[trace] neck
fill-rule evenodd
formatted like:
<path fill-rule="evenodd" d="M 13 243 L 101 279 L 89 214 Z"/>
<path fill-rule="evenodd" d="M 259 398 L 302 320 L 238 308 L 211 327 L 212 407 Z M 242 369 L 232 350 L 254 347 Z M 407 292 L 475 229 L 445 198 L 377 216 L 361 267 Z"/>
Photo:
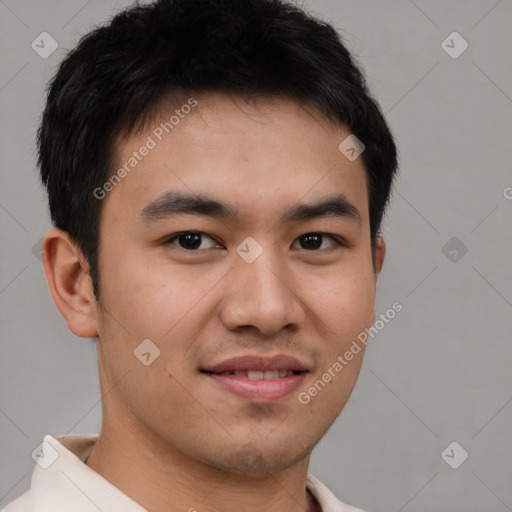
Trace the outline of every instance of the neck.
<path fill-rule="evenodd" d="M 170 509 L 206 512 L 238 512 L 242 510 L 249 512 L 295 512 L 299 510 L 309 512 L 322 512 L 318 502 L 306 489 L 307 470 L 309 462 L 309 456 L 287 470 L 271 474 L 259 475 L 233 473 L 207 465 L 189 457 L 160 439 L 145 435 L 141 430 L 134 435 L 110 429 L 104 424 L 98 440 L 86 461 L 86 465 L 102 476 L 121 491 L 150 512 L 166 512 Z"/>

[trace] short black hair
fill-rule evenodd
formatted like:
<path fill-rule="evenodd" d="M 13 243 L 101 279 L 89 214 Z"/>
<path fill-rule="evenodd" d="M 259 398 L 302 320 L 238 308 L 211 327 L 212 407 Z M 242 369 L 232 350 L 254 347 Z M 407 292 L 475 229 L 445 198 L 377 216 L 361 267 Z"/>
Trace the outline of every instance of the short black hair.
<path fill-rule="evenodd" d="M 366 146 L 362 156 L 367 181 L 372 252 L 388 202 L 398 165 L 396 148 L 392 134 L 358 64 L 343 43 L 341 35 L 329 24 L 316 18 L 291 2 L 279 0 L 157 0 L 148 4 L 139 2 L 115 15 L 109 22 L 87 33 L 63 60 L 48 87 L 46 104 L 37 136 L 39 165 L 42 182 L 48 190 L 50 212 L 53 224 L 68 233 L 87 259 L 96 297 L 99 293 L 98 251 L 100 218 L 102 202 L 93 195 L 93 191 L 104 184 L 114 172 L 115 142 L 120 135 L 127 136 L 141 129 L 164 98 L 187 98 L 195 93 L 224 92 L 247 98 L 285 97 L 314 106 L 333 124 L 345 126 Z"/>

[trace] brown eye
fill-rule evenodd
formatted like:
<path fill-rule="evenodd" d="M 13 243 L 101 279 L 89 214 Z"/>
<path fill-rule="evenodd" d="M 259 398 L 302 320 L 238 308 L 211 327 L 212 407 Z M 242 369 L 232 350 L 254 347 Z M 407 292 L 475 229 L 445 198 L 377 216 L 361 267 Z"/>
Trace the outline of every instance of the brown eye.
<path fill-rule="evenodd" d="M 304 235 L 297 239 L 301 245 L 303 249 L 309 250 L 326 249 L 330 248 L 336 245 L 343 245 L 333 237 L 322 233 L 309 233 Z M 329 238 L 335 242 L 327 247 L 322 247 L 322 244 L 325 238 Z"/>
<path fill-rule="evenodd" d="M 165 241 L 163 245 L 178 245 L 179 248 L 186 250 L 195 251 L 200 248 L 204 239 L 209 239 L 213 241 L 213 239 L 204 233 L 192 231 L 188 231 L 186 232 L 182 232 L 172 236 Z M 177 244 L 172 243 L 177 239 Z M 202 247 L 203 250 L 209 247 Z"/>

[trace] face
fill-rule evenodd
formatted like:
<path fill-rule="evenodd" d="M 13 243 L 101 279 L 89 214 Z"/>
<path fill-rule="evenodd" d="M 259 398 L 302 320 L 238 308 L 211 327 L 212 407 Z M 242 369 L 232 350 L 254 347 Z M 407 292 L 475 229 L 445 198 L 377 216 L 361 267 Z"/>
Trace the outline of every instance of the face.
<path fill-rule="evenodd" d="M 181 455 L 210 466 L 240 473 L 263 474 L 283 470 L 305 459 L 339 414 L 355 386 L 365 347 L 338 371 L 331 370 L 362 331 L 373 323 L 376 277 L 372 264 L 366 179 L 361 158 L 349 162 L 337 148 L 350 132 L 330 126 L 320 115 L 289 100 L 277 99 L 256 105 L 219 94 L 195 95 L 197 103 L 169 132 L 154 130 L 173 115 L 177 105 L 161 110 L 161 117 L 143 134 L 118 142 L 117 170 L 137 154 L 137 164 L 103 198 L 99 258 L 101 299 L 97 314 L 100 378 L 104 391 L 104 421 L 117 425 L 120 434 L 144 440 L 159 450 Z M 384 258 L 379 245 L 376 258 Z"/>

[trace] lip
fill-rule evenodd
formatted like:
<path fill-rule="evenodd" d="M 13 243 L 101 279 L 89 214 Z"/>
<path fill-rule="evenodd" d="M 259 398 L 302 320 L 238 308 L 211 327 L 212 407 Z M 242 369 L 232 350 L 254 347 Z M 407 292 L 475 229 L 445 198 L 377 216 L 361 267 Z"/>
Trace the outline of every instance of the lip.
<path fill-rule="evenodd" d="M 202 371 L 217 373 L 236 371 L 246 371 L 250 370 L 259 371 L 265 371 L 280 370 L 284 369 L 305 372 L 309 370 L 307 366 L 296 358 L 282 354 L 278 354 L 271 357 L 266 357 L 255 355 L 247 355 L 230 358 L 210 367 L 203 368 Z"/>
<path fill-rule="evenodd" d="M 205 373 L 206 377 L 219 386 L 241 397 L 257 403 L 264 403 L 275 402 L 285 397 L 297 389 L 306 377 L 307 372 L 303 372 L 281 378 L 252 380 L 247 377 L 231 374 L 225 374 Z"/>
<path fill-rule="evenodd" d="M 212 383 L 241 397 L 257 403 L 266 403 L 275 402 L 289 395 L 301 385 L 309 372 L 309 368 L 297 358 L 281 354 L 270 357 L 266 357 L 255 355 L 249 355 L 233 357 L 207 368 L 200 370 Z M 292 370 L 297 373 L 276 379 L 250 379 L 244 375 L 226 374 L 222 372 L 246 371 L 261 371 Z"/>

